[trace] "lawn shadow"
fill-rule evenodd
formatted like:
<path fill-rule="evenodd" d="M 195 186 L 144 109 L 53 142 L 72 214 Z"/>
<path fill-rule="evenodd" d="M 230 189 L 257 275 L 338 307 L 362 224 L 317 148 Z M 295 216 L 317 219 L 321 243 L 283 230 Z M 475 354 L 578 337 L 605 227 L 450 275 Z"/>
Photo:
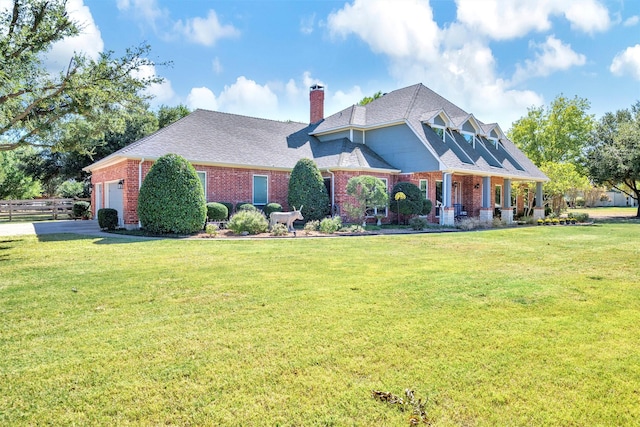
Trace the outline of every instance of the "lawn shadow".
<path fill-rule="evenodd" d="M 152 239 L 129 236 L 121 237 L 111 237 L 95 235 L 89 235 L 70 233 L 55 233 L 53 234 L 47 234 L 37 235 L 38 240 L 41 242 L 59 242 L 66 241 L 89 240 L 96 240 L 92 243 L 99 245 L 124 244 L 145 242 Z"/>

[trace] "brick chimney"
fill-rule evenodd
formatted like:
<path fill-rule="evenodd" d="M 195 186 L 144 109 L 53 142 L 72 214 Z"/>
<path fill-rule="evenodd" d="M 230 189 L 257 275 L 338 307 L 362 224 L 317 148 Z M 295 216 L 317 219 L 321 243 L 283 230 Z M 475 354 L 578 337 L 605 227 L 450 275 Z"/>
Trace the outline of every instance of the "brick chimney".
<path fill-rule="evenodd" d="M 310 123 L 313 124 L 317 123 L 324 119 L 324 87 L 315 83 L 314 85 L 310 87 Z"/>

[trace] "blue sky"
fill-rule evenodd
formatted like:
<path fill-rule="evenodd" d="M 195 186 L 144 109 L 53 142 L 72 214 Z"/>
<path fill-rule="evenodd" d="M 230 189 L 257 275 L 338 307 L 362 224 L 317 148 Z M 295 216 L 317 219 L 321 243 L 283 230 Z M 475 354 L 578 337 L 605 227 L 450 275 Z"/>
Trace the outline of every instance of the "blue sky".
<path fill-rule="evenodd" d="M 485 122 L 498 122 L 505 131 L 533 105 L 549 104 L 558 94 L 587 98 L 591 103 L 591 111 L 598 119 L 604 112 L 627 108 L 640 99 L 640 0 L 418 0 L 280 1 L 129 0 L 68 0 L 68 12 L 84 25 L 82 36 L 57 45 L 50 54 L 49 63 L 54 69 L 68 63 L 69 51 L 82 50 L 93 56 L 104 49 L 122 53 L 126 47 L 148 42 L 152 48 L 152 60 L 173 62 L 173 66 L 144 70 L 167 78 L 165 84 L 152 88 L 156 105 L 184 103 L 192 109 L 203 108 L 280 120 L 308 121 L 308 87 L 317 81 L 326 87 L 325 115 L 332 114 L 378 91 L 386 92 L 421 82 Z M 1 6 L 10 0 L 0 0 Z"/>

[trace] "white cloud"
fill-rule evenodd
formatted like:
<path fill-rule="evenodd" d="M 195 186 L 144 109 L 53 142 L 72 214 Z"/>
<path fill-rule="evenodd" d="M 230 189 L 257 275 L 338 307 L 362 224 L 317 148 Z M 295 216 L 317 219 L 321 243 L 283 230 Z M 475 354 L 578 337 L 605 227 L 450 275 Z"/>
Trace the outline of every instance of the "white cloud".
<path fill-rule="evenodd" d="M 599 31 L 605 31 L 611 24 L 608 11 L 598 0 L 565 1 L 559 0 L 482 0 L 456 0 L 458 21 L 466 25 L 481 34 L 496 40 L 504 40 L 522 37 L 530 32 L 544 32 L 551 28 L 550 17 L 562 15 L 570 22 L 572 28 L 588 33 Z"/>
<path fill-rule="evenodd" d="M 192 110 L 200 108 L 210 110 L 218 110 L 218 104 L 217 99 L 214 93 L 209 89 L 205 87 L 199 87 L 197 88 L 192 88 L 186 100 L 186 105 Z"/>
<path fill-rule="evenodd" d="M 123 12 L 131 13 L 135 18 L 140 20 L 150 26 L 151 26 L 155 31 L 159 23 L 163 23 L 169 19 L 169 12 L 167 8 L 162 8 L 158 5 L 157 0 L 117 0 L 116 5 L 118 9 Z"/>
<path fill-rule="evenodd" d="M 639 21 L 640 23 L 640 17 L 637 15 L 635 15 L 628 18 L 624 21 L 623 26 L 628 27 L 634 26 L 638 24 Z"/>
<path fill-rule="evenodd" d="M 497 121 L 505 128 L 532 105 L 541 105 L 542 97 L 532 91 L 513 90 L 508 81 L 497 78 L 495 59 L 485 37 L 478 34 L 478 29 L 462 23 L 455 23 L 441 30 L 434 21 L 430 6 L 426 0 L 412 0 L 400 3 L 381 2 L 364 3 L 358 0 L 329 15 L 327 26 L 332 36 L 343 36 L 356 35 L 369 45 L 372 51 L 384 54 L 390 59 L 389 70 L 397 85 L 409 85 L 421 82 L 469 112 L 473 112 L 480 120 L 490 122 Z M 339 95 L 340 100 L 349 103 L 340 105 L 340 109 L 359 101 L 363 95 L 354 88 L 347 91 L 357 97 L 347 100 Z M 490 5 L 495 2 L 479 2 Z"/>
<path fill-rule="evenodd" d="M 439 43 L 438 36 L 438 27 L 433 18 L 433 14 L 428 1 L 420 0 L 404 0 L 401 4 L 384 0 L 355 0 L 353 4 L 347 4 L 340 10 L 329 15 L 327 24 L 332 36 L 339 36 L 346 37 L 354 33 L 368 44 L 375 53 L 382 53 L 391 57 L 401 58 L 411 55 L 421 60 L 431 60 L 436 57 Z"/>
<path fill-rule="evenodd" d="M 166 105 L 176 103 L 177 97 L 170 80 L 165 78 L 163 83 L 155 83 L 151 85 L 145 90 L 146 94 L 150 95 L 154 97 L 150 102 L 154 106 Z M 146 66 L 142 66 L 138 71 L 134 73 L 134 76 L 138 78 L 149 78 L 157 76 L 155 66 L 151 65 Z"/>
<path fill-rule="evenodd" d="M 256 117 L 262 117 L 269 118 L 273 117 L 273 113 L 278 110 L 278 99 L 277 95 L 273 93 L 268 84 L 261 85 L 252 80 L 248 79 L 244 76 L 239 76 L 235 83 L 229 86 L 225 86 L 223 91 L 219 96 L 219 104 L 222 111 Z"/>
<path fill-rule="evenodd" d="M 174 31 L 183 34 L 189 41 L 206 46 L 213 46 L 219 40 L 223 38 L 233 38 L 239 36 L 240 32 L 232 25 L 222 25 L 219 20 L 215 10 L 209 10 L 207 17 L 205 18 L 196 17 L 185 21 L 179 20 L 174 24 Z"/>
<path fill-rule="evenodd" d="M 595 0 L 582 0 L 578 2 L 575 1 L 566 3 L 566 7 L 563 2 L 558 3 L 561 7 L 566 19 L 570 22 L 573 29 L 577 29 L 586 33 L 602 32 L 607 30 L 610 26 L 611 22 L 607 8 Z"/>
<path fill-rule="evenodd" d="M 513 79 L 513 83 L 518 83 L 531 77 L 542 76 L 547 76 L 556 71 L 566 70 L 574 66 L 583 66 L 586 62 L 586 58 L 584 54 L 579 54 L 572 50 L 570 45 L 564 43 L 552 35 L 548 37 L 544 43 L 540 44 L 530 43 L 530 46 L 538 50 L 534 60 L 527 60 L 524 67 L 518 64 Z"/>
<path fill-rule="evenodd" d="M 613 74 L 618 76 L 629 75 L 633 78 L 640 81 L 640 44 L 636 44 L 635 46 L 629 47 L 624 51 L 617 54 L 614 58 L 610 67 L 610 70 Z"/>
<path fill-rule="evenodd" d="M 215 74 L 221 74 L 223 70 L 222 64 L 221 63 L 218 57 L 215 57 L 213 61 L 212 62 L 212 69 Z"/>
<path fill-rule="evenodd" d="M 302 34 L 308 35 L 312 33 L 313 33 L 315 24 L 316 14 L 314 13 L 310 15 L 302 18 L 301 17 L 300 24 L 300 30 Z"/>
<path fill-rule="evenodd" d="M 47 68 L 52 72 L 58 72 L 67 68 L 70 60 L 73 56 L 75 52 L 79 53 L 83 53 L 90 58 L 97 59 L 99 55 L 104 49 L 104 45 L 99 28 L 98 28 L 88 7 L 84 5 L 83 0 L 68 0 L 66 8 L 71 20 L 75 21 L 80 26 L 80 34 L 74 37 L 68 37 L 54 44 L 52 48 L 47 54 L 45 63 Z"/>

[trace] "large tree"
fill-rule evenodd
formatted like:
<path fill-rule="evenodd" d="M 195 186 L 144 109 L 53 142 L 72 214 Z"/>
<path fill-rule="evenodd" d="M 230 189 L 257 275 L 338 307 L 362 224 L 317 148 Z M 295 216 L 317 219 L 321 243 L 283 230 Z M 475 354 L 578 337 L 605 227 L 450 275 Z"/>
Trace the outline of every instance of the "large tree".
<path fill-rule="evenodd" d="M 55 151 L 72 151 L 91 152 L 93 147 L 89 144 L 105 132 L 124 128 L 124 117 L 133 110 L 144 108 L 145 88 L 163 80 L 157 77 L 142 77 L 142 68 L 154 65 L 147 57 L 149 46 L 141 46 L 128 49 L 122 57 L 115 57 L 113 52 L 101 53 L 97 59 L 93 59 L 80 52 L 72 55 L 66 68 L 57 74 L 51 74 L 46 68 L 43 61 L 54 43 L 79 34 L 82 26 L 68 17 L 65 0 L 14 0 L 11 7 L 0 12 L 0 56 L 2 64 L 0 71 L 0 151 L 12 150 L 27 145 L 51 148 Z M 74 130 L 76 138 L 59 138 L 60 126 L 77 117 L 84 119 Z"/>
<path fill-rule="evenodd" d="M 301 209 L 305 220 L 321 220 L 330 212 L 330 202 L 328 194 L 322 175 L 316 164 L 312 159 L 304 158 L 297 162 L 293 169 L 289 180 L 287 201 L 289 206 L 293 208 Z"/>
<path fill-rule="evenodd" d="M 547 109 L 543 106 L 530 108 L 526 116 L 513 123 L 508 135 L 511 140 L 538 166 L 549 162 L 578 164 L 583 155 L 585 146 L 589 141 L 591 132 L 595 124 L 593 115 L 587 114 L 591 103 L 586 99 L 575 96 L 572 100 L 559 94 Z"/>
<path fill-rule="evenodd" d="M 593 135 L 592 143 L 586 159 L 586 164 L 589 175 L 596 184 L 604 184 L 623 192 L 636 200 L 640 202 L 640 100 L 629 110 L 620 110 L 615 113 L 606 113 L 599 122 Z M 636 215 L 640 219 L 640 205 Z"/>

